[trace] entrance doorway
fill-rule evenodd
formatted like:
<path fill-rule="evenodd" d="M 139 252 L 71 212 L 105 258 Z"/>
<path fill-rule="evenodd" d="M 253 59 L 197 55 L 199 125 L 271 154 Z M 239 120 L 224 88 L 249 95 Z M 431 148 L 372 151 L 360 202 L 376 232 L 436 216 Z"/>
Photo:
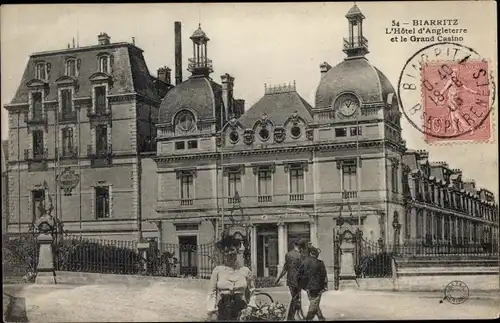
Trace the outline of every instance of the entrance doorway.
<path fill-rule="evenodd" d="M 180 275 L 193 276 L 198 276 L 197 251 L 197 236 L 178 236 L 179 244 L 179 271 Z"/>
<path fill-rule="evenodd" d="M 257 275 L 260 277 L 274 277 L 278 274 L 277 270 L 278 264 L 278 242 L 277 225 L 266 225 L 264 226 L 259 226 L 257 234 Z"/>

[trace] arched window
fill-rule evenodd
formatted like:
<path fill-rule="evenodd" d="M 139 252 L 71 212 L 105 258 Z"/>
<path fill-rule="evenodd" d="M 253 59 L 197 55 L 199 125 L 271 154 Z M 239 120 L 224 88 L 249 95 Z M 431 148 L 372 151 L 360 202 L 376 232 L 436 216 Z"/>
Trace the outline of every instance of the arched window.
<path fill-rule="evenodd" d="M 68 76 L 75 77 L 77 73 L 76 59 L 70 59 L 66 61 L 66 75 Z"/>
<path fill-rule="evenodd" d="M 99 59 L 99 71 L 103 73 L 109 73 L 109 57 L 107 56 L 100 56 Z"/>
<path fill-rule="evenodd" d="M 195 125 L 195 121 L 194 117 L 192 113 L 186 110 L 181 112 L 176 116 L 175 124 L 178 129 L 182 131 L 187 131 L 191 130 L 194 126 Z"/>

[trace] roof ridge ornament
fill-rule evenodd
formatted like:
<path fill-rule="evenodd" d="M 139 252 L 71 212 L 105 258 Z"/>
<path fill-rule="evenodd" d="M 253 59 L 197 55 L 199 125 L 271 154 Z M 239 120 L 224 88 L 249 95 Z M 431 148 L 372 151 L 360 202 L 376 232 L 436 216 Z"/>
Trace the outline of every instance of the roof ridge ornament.
<path fill-rule="evenodd" d="M 266 83 L 264 84 L 265 88 L 265 94 L 274 94 L 285 93 L 296 92 L 296 82 L 294 79 L 293 84 L 291 83 L 285 84 L 287 83 L 281 84 L 268 86 Z"/>

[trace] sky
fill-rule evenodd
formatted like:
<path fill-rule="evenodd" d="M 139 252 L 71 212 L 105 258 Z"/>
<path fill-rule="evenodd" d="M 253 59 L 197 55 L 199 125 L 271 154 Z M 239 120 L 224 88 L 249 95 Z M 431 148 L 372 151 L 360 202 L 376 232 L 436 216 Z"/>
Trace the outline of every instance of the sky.
<path fill-rule="evenodd" d="M 80 46 L 97 45 L 97 35 L 105 31 L 113 42 L 131 42 L 134 36 L 137 47 L 142 48 L 150 73 L 154 75 L 160 66 L 172 67 L 172 81 L 174 81 L 174 21 L 182 22 L 183 78 L 187 78 L 187 59 L 192 56 L 192 45 L 189 37 L 199 24 L 211 39 L 208 45 L 208 55 L 214 66 L 213 80 L 220 83 L 220 75 L 228 73 L 235 78 L 235 97 L 244 99 L 248 110 L 264 93 L 264 84 L 273 85 L 296 82 L 297 92 L 313 106 L 316 89 L 320 80 L 320 64 L 326 61 L 333 67 L 346 57 L 342 50 L 342 38 L 347 36 L 348 25 L 345 15 L 353 4 L 349 2 L 329 3 L 258 3 L 150 4 L 2 5 L 1 10 L 1 68 L 2 140 L 8 137 L 7 111 L 2 107 L 12 99 L 19 84 L 30 54 L 41 51 L 63 49 L 78 38 Z M 459 19 L 460 28 L 468 28 L 463 44 L 472 47 L 482 56 L 494 60 L 495 76 L 497 51 L 496 38 L 496 2 L 408 2 L 356 2 L 366 18 L 363 25 L 364 35 L 369 41 L 369 61 L 386 75 L 395 88 L 405 61 L 418 50 L 429 43 L 393 43 L 385 31 L 394 22 L 410 22 L 416 19 Z M 475 179 L 478 186 L 490 189 L 498 197 L 498 142 L 438 145 L 428 145 L 423 139 L 423 135 L 402 118 L 403 136 L 409 148 L 429 150 L 431 161 L 447 161 L 452 168 L 462 168 L 465 178 Z M 493 123 L 497 125 L 496 103 Z"/>

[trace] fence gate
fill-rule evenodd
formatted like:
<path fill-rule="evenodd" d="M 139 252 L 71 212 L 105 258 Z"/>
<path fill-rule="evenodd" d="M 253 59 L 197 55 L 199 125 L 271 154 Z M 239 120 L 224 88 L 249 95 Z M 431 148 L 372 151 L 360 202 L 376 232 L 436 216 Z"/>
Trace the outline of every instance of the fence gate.
<path fill-rule="evenodd" d="M 356 234 L 354 258 L 356 276 L 360 278 L 371 278 L 392 277 L 392 269 L 391 265 L 392 259 L 392 254 L 387 252 L 381 239 L 377 242 L 368 241 L 363 238 L 361 234 Z"/>
<path fill-rule="evenodd" d="M 36 237 L 33 233 L 25 233 L 17 234 L 13 233 L 3 234 L 2 240 L 3 268 L 3 283 L 33 283 L 36 277 L 36 270 L 38 262 L 38 255 L 39 249 Z"/>

